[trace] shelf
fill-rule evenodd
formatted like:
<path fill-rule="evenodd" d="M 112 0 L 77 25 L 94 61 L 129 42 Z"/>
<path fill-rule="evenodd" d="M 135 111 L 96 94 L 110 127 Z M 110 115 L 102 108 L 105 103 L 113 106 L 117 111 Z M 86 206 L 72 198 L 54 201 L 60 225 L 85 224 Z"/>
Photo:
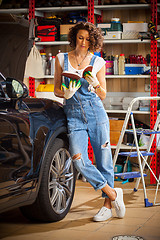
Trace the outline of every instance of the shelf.
<path fill-rule="evenodd" d="M 67 6 L 65 7 L 49 7 L 35 8 L 36 11 L 45 12 L 59 12 L 66 11 L 64 12 L 69 11 L 77 11 L 84 10 L 88 10 L 88 6 Z"/>
<path fill-rule="evenodd" d="M 106 110 L 107 113 L 112 113 L 116 114 L 114 113 L 118 114 L 123 113 L 121 114 L 126 114 L 127 112 L 127 110 Z M 150 111 L 140 111 L 136 110 L 138 111 L 132 111 L 133 114 L 150 114 Z"/>
<path fill-rule="evenodd" d="M 122 150 L 127 149 L 125 150 L 129 149 L 128 150 L 132 149 L 135 150 L 136 149 L 135 145 L 134 147 L 132 146 L 128 146 L 124 144 L 121 144 L 121 145 L 120 149 L 124 149 Z M 111 145 L 111 149 L 116 149 L 117 147 L 117 145 Z M 145 146 L 141 147 L 138 148 L 142 150 L 143 149 L 144 150 L 148 148 Z"/>
<path fill-rule="evenodd" d="M 107 39 L 109 40 L 105 39 L 104 42 L 105 45 L 106 43 L 109 44 L 115 44 L 119 43 L 117 44 L 132 43 L 150 43 L 150 39 L 143 39 L 145 40 L 137 39 Z"/>
<path fill-rule="evenodd" d="M 150 75 L 109 75 L 105 76 L 106 79 L 119 78 L 124 78 L 122 79 L 127 78 L 150 78 Z M 54 78 L 54 75 L 45 75 L 44 78 Z"/>
<path fill-rule="evenodd" d="M 99 10 L 107 10 L 122 9 L 126 10 L 127 9 L 144 9 L 148 8 L 148 9 L 150 8 L 150 4 L 125 4 L 121 5 L 96 5 L 95 4 L 94 9 Z M 88 10 L 88 6 L 67 6 L 65 7 L 49 7 L 35 8 L 36 11 L 47 12 L 54 12 L 71 11 Z"/>
<path fill-rule="evenodd" d="M 42 78 L 54 78 L 54 75 L 46 75 Z"/>
<path fill-rule="evenodd" d="M 21 8 L 17 9 L 0 9 L 0 13 L 7 13 L 14 14 L 19 13 L 17 14 L 24 13 L 28 13 L 29 11 L 29 9 L 27 8 Z"/>
<path fill-rule="evenodd" d="M 141 41 L 140 39 L 114 39 L 110 40 L 104 40 L 104 44 L 108 43 L 109 44 L 117 44 L 132 43 L 150 43 L 150 40 L 145 40 Z M 67 45 L 70 43 L 67 41 L 62 41 L 46 42 L 40 42 L 36 41 L 36 45 Z"/>
<path fill-rule="evenodd" d="M 105 78 L 107 79 L 118 78 L 150 78 L 150 75 L 107 75 Z M 158 75 L 157 76 L 158 78 Z"/>
<path fill-rule="evenodd" d="M 104 10 L 108 10 L 121 9 L 126 10 L 131 9 L 135 8 L 133 9 L 150 9 L 150 4 L 124 4 L 120 5 L 120 4 L 118 5 L 95 5 L 94 7 L 95 9 Z"/>
<path fill-rule="evenodd" d="M 38 41 L 34 43 L 37 45 L 50 45 L 48 46 L 53 45 L 66 45 L 70 43 L 67 41 L 56 41 L 52 42 L 54 41 L 50 42 L 38 42 Z"/>
<path fill-rule="evenodd" d="M 121 9 L 125 10 L 132 9 L 143 9 L 150 8 L 150 4 L 123 4 L 121 5 L 96 5 L 95 4 L 94 9 L 96 13 L 96 10 L 108 10 Z M 60 12 L 73 11 L 88 10 L 88 6 L 66 6 L 62 7 L 45 7 L 35 8 L 35 12 L 43 13 L 46 12 Z M 0 13 L 29 13 L 28 8 L 18 8 L 16 9 L 0 9 Z"/>

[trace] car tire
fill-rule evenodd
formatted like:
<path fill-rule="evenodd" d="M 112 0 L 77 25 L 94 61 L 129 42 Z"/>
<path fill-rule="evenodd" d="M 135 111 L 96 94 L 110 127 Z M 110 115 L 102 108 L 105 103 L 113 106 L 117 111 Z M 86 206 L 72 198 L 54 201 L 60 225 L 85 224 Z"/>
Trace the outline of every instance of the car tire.
<path fill-rule="evenodd" d="M 45 156 L 40 187 L 36 201 L 31 205 L 25 206 L 20 208 L 23 215 L 31 220 L 38 220 L 46 222 L 54 222 L 62 220 L 66 215 L 68 213 L 72 203 L 75 188 L 76 172 L 72 162 L 70 156 L 68 149 L 68 146 L 64 140 L 58 138 L 50 143 Z"/>

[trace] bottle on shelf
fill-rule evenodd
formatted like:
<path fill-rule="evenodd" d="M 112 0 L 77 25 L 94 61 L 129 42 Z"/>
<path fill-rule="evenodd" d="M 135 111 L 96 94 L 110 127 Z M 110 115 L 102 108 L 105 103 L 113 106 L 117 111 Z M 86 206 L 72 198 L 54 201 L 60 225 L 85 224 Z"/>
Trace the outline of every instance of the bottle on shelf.
<path fill-rule="evenodd" d="M 124 54 L 120 54 L 119 59 L 119 75 L 125 75 L 125 55 Z"/>
<path fill-rule="evenodd" d="M 114 75 L 118 75 L 119 74 L 118 67 L 118 55 L 115 55 L 113 65 L 113 69 Z"/>
<path fill-rule="evenodd" d="M 51 75 L 51 69 L 52 57 L 52 53 L 49 53 L 48 56 L 46 70 L 46 75 Z"/>
<path fill-rule="evenodd" d="M 45 76 L 46 68 L 46 63 L 47 65 L 46 58 L 46 53 L 44 52 L 39 53 L 41 54 L 42 59 L 42 63 L 44 74 Z"/>
<path fill-rule="evenodd" d="M 51 67 L 51 75 L 54 75 L 55 67 L 55 56 L 52 56 Z"/>

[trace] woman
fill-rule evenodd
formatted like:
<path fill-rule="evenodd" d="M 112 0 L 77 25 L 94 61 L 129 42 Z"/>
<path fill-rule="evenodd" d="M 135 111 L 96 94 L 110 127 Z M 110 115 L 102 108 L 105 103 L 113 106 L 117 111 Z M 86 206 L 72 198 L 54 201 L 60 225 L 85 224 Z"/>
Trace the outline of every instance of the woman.
<path fill-rule="evenodd" d="M 76 168 L 86 179 L 91 184 L 95 190 L 101 189 L 103 198 L 105 198 L 103 207 L 99 211 L 93 218 L 94 221 L 104 221 L 112 217 L 112 204 L 114 205 L 118 217 L 123 218 L 125 214 L 125 206 L 123 200 L 123 192 L 121 188 L 114 188 L 114 174 L 109 135 L 109 121 L 101 100 L 105 99 L 106 95 L 105 66 L 105 61 L 100 57 L 93 55 L 90 51 L 97 51 L 101 49 L 103 42 L 103 37 L 100 29 L 96 28 L 94 24 L 87 22 L 79 22 L 69 30 L 68 39 L 73 50 L 67 53 L 61 53 L 57 54 L 55 62 L 55 96 L 65 98 L 65 102 L 64 109 L 67 117 L 70 148 L 70 152 Z M 68 71 L 74 73 L 78 73 L 80 77 L 80 82 L 76 83 L 70 79 L 65 77 L 65 82 L 64 89 L 62 89 L 62 71 Z M 90 137 L 91 144 L 93 148 L 97 167 L 92 164 L 88 157 L 88 137 Z M 89 72 L 83 79 L 82 75 L 84 68 L 89 65 L 93 66 L 91 74 Z"/>

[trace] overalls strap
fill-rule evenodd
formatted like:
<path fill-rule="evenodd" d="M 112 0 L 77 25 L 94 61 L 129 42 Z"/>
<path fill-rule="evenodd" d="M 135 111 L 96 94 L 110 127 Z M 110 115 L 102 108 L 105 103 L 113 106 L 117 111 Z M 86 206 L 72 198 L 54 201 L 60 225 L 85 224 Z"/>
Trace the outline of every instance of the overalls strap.
<path fill-rule="evenodd" d="M 94 63 L 96 58 L 96 55 L 93 55 L 90 62 L 90 64 L 92 67 Z"/>
<path fill-rule="evenodd" d="M 68 71 L 68 53 L 64 53 L 64 71 Z"/>

